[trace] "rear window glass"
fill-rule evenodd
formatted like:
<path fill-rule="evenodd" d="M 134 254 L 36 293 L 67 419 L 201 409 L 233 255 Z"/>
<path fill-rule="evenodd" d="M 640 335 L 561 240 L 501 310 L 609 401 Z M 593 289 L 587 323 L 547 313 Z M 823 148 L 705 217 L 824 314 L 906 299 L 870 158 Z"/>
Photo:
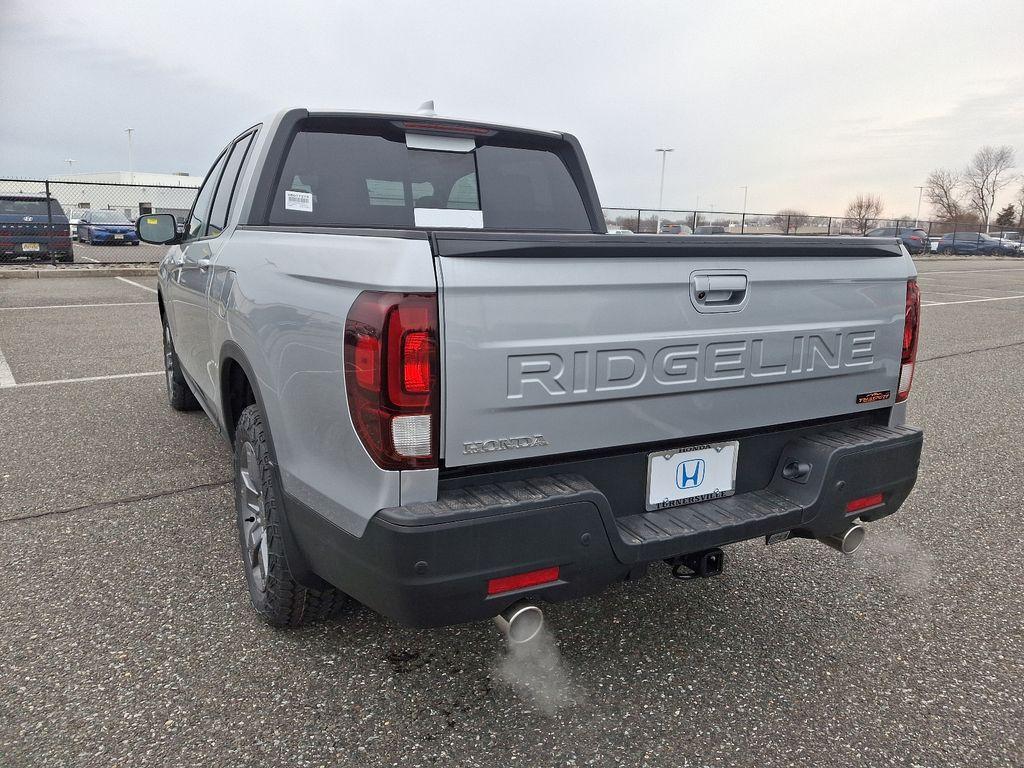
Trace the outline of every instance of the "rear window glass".
<path fill-rule="evenodd" d="M 0 198 L 0 214 L 17 215 L 44 216 L 48 214 L 47 199 L 32 199 Z M 56 200 L 49 200 L 52 215 L 63 216 L 63 211 Z"/>
<path fill-rule="evenodd" d="M 566 166 L 555 152 L 540 148 L 484 144 L 467 153 L 407 147 L 403 134 L 349 133 L 306 130 L 296 134 L 284 162 L 269 217 L 270 224 L 328 226 L 414 227 L 417 219 L 416 209 L 479 211 L 484 229 L 591 231 L 583 200 Z"/>
<path fill-rule="evenodd" d="M 116 224 L 128 225 L 132 223 L 123 213 L 112 211 L 96 210 L 85 215 L 85 218 L 91 223 Z"/>

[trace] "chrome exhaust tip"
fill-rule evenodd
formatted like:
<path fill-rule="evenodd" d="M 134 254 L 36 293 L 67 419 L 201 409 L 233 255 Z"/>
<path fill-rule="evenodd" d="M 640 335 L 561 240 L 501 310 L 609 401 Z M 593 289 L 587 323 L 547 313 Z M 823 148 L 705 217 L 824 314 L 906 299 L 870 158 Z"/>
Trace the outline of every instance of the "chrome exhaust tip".
<path fill-rule="evenodd" d="M 842 533 L 831 536 L 820 538 L 819 541 L 847 555 L 851 554 L 857 550 L 862 544 L 866 535 L 866 530 L 864 526 L 859 524 L 854 524 Z"/>
<path fill-rule="evenodd" d="M 543 626 L 543 613 L 540 608 L 533 604 L 524 602 L 520 602 L 506 609 L 493 618 L 496 624 L 510 645 L 517 645 L 527 643 L 536 638 Z"/>

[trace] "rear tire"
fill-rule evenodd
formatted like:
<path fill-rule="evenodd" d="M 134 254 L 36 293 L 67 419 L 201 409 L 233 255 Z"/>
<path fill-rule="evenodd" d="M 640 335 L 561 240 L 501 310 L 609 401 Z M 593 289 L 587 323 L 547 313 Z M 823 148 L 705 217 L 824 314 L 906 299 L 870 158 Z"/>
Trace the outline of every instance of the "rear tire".
<path fill-rule="evenodd" d="M 194 411 L 200 407 L 197 400 L 187 384 L 178 358 L 175 351 L 169 327 L 165 318 L 163 325 L 163 339 L 165 374 L 169 403 L 173 409 L 180 411 Z"/>
<path fill-rule="evenodd" d="M 253 608 L 269 624 L 284 627 L 297 627 L 307 622 L 337 615 L 348 601 L 347 595 L 329 586 L 317 590 L 305 587 L 293 578 L 284 544 L 282 496 L 269 454 L 268 444 L 259 405 L 252 404 L 244 409 L 236 426 L 234 443 L 235 499 L 239 541 L 246 580 Z"/>

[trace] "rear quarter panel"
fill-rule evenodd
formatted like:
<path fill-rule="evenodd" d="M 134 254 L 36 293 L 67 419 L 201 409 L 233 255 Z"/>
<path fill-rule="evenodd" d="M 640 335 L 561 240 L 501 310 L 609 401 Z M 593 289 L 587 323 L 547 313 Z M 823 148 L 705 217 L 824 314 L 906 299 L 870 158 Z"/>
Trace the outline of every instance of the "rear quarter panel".
<path fill-rule="evenodd" d="M 223 311 L 212 310 L 213 326 L 213 348 L 218 351 L 230 340 L 244 350 L 261 393 L 285 491 L 322 514 L 348 533 L 360 536 L 372 515 L 382 508 L 401 504 L 401 472 L 381 470 L 370 458 L 356 434 L 349 415 L 344 378 L 343 336 L 347 312 L 362 290 L 433 292 L 437 288 L 428 240 L 391 237 L 291 232 L 238 228 L 218 256 L 211 294 L 212 308 L 222 299 Z"/>

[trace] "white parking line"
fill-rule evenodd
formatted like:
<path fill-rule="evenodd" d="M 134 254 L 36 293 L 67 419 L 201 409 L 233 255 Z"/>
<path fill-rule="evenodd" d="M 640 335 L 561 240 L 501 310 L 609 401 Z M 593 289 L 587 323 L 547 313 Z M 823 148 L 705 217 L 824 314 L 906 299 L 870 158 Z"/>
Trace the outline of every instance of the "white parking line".
<path fill-rule="evenodd" d="M 88 308 L 104 307 L 127 306 L 151 306 L 157 304 L 157 302 L 149 301 L 141 301 L 139 302 L 126 302 L 70 304 L 56 305 L 44 305 L 9 307 L 0 307 L 0 311 L 40 310 L 55 309 Z"/>
<path fill-rule="evenodd" d="M 1014 296 L 990 298 L 983 298 L 943 302 L 932 302 L 922 301 L 922 306 L 926 307 L 931 306 L 939 306 L 984 302 L 1009 300 L 1018 299 L 1024 299 L 1024 295 L 1017 295 L 1019 296 Z"/>
<path fill-rule="evenodd" d="M 944 290 L 936 288 L 926 288 L 924 292 L 931 296 L 940 295 L 944 297 L 947 296 L 957 296 L 969 298 L 1001 298 L 999 297 L 992 297 L 976 294 L 969 294 L 961 292 Z M 923 300 L 927 301 L 929 299 L 925 298 Z"/>
<path fill-rule="evenodd" d="M 7 388 L 17 386 L 15 379 L 3 353 L 0 349 L 0 388 Z"/>
<path fill-rule="evenodd" d="M 93 263 L 101 263 L 96 259 L 85 256 L 80 253 L 76 254 L 76 258 L 80 258 L 86 261 Z"/>
<path fill-rule="evenodd" d="M 119 374 L 77 378 L 43 381 L 24 382 L 19 384 L 13 382 L 13 377 L 10 378 L 12 383 L 5 385 L 2 382 L 2 371 L 0 371 L 0 387 L 20 388 L 46 386 L 64 384 L 122 379 L 135 378 L 154 376 L 161 376 L 166 375 L 164 371 Z"/>
<path fill-rule="evenodd" d="M 118 276 L 114 279 L 124 282 L 142 289 L 153 293 L 157 293 L 157 290 L 128 279 L 123 277 Z"/>

